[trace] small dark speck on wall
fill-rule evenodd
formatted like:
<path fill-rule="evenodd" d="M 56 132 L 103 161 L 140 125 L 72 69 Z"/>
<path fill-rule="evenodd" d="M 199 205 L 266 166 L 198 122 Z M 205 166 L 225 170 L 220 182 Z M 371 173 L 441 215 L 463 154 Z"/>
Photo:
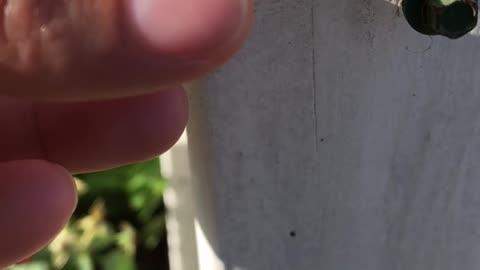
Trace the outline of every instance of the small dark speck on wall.
<path fill-rule="evenodd" d="M 289 235 L 291 235 L 289 236 L 293 238 L 296 237 L 296 232 L 294 231 L 290 231 Z"/>

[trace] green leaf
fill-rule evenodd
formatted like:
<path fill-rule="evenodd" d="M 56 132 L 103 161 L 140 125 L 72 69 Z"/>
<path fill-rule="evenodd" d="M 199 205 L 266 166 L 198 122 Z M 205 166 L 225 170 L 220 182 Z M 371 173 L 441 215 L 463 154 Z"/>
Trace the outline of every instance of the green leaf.
<path fill-rule="evenodd" d="M 79 255 L 73 255 L 69 260 L 63 269 L 64 270 L 94 270 L 94 265 L 91 257 L 87 254 L 81 254 Z"/>
<path fill-rule="evenodd" d="M 159 216 L 154 218 L 146 224 L 141 232 L 144 247 L 148 249 L 152 250 L 156 248 L 160 242 L 166 230 L 165 225 L 165 217 L 163 216 Z"/>
<path fill-rule="evenodd" d="M 121 223 L 121 230 L 117 235 L 117 244 L 120 249 L 126 254 L 130 256 L 134 256 L 136 251 L 136 232 L 134 227 L 127 223 L 123 223 L 122 225 Z"/>
<path fill-rule="evenodd" d="M 111 231 L 107 231 L 109 232 L 105 235 L 101 237 L 94 238 L 90 244 L 89 248 L 89 252 L 99 252 L 115 245 L 116 238 L 115 236 L 115 232 Z"/>
<path fill-rule="evenodd" d="M 31 262 L 31 263 L 20 265 L 15 265 L 11 267 L 8 268 L 8 270 L 50 270 L 49 264 L 46 262 Z"/>
<path fill-rule="evenodd" d="M 51 256 L 51 252 L 47 249 L 49 248 L 43 248 L 42 250 L 38 252 L 33 256 L 32 255 L 31 261 L 34 262 L 49 261 Z"/>
<path fill-rule="evenodd" d="M 166 184 L 165 180 L 161 177 L 159 160 L 156 158 L 148 161 L 105 171 L 79 175 L 77 177 L 87 184 L 89 191 L 81 196 L 79 202 L 77 209 L 81 212 L 87 210 L 94 199 L 99 197 L 103 198 L 108 209 L 108 218 L 116 221 L 127 218 L 133 212 L 141 216 L 140 219 L 148 218 L 162 203 L 162 197 Z"/>
<path fill-rule="evenodd" d="M 130 256 L 127 255 L 122 252 L 118 251 L 114 251 L 105 256 L 102 262 L 102 269 L 106 269 L 125 270 L 136 270 L 135 261 L 134 262 L 134 257 Z"/>

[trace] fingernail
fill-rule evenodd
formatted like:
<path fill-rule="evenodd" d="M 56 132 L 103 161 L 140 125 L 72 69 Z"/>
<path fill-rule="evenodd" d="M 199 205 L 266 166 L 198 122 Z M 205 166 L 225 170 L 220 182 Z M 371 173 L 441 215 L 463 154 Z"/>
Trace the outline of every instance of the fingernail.
<path fill-rule="evenodd" d="M 132 29 L 142 42 L 157 53 L 182 58 L 187 57 L 200 58 L 227 43 L 238 34 L 247 22 L 249 10 L 249 0 L 134 0 L 126 0 Z"/>

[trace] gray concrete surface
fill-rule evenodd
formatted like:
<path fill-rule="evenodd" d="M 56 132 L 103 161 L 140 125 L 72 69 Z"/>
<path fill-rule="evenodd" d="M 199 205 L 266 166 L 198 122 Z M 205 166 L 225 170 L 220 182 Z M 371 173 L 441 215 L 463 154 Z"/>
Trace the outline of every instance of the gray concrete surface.
<path fill-rule="evenodd" d="M 381 0 L 258 0 L 255 31 L 245 49 L 231 62 L 204 82 L 204 90 L 191 92 L 191 123 L 188 130 L 197 204 L 203 210 L 198 219 L 224 269 L 241 270 L 476 270 L 480 269 L 480 88 L 480 37 L 473 35 L 454 41 L 438 37 L 432 40 L 413 31 L 402 17 L 396 16 L 396 6 Z"/>

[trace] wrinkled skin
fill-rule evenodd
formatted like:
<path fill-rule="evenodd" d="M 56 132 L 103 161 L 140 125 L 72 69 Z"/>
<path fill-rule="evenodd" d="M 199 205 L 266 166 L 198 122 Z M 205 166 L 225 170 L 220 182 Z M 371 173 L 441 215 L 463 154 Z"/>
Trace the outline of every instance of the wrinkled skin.
<path fill-rule="evenodd" d="M 182 82 L 207 74 L 227 61 L 244 43 L 252 26 L 253 0 L 0 0 L 0 77 L 0 270 L 33 254 L 55 237 L 69 219 L 76 205 L 76 191 L 71 178 L 72 174 L 104 170 L 153 158 L 165 152 L 176 142 L 184 130 L 188 119 L 187 98 L 181 86 Z"/>
<path fill-rule="evenodd" d="M 34 75 L 41 74 L 61 79 L 61 75 L 68 75 L 84 57 L 93 59 L 108 54 L 114 47 L 119 35 L 118 28 L 118 1 L 107 0 L 95 5 L 93 1 L 28 0 L 3 0 L 3 28 L 0 51 L 0 58 L 2 66 L 15 72 Z"/>
<path fill-rule="evenodd" d="M 220 40 L 231 39 L 231 44 L 206 41 L 202 45 L 195 48 L 184 47 L 167 44 L 153 45 L 138 32 L 130 14 L 129 0 L 122 1 L 116 0 L 0 0 L 0 4 L 3 9 L 3 31 L 0 35 L 0 81 L 5 92 L 10 95 L 21 96 L 26 92 L 32 97 L 42 99 L 54 97 L 69 98 L 88 98 L 101 95 L 106 97 L 130 95 L 135 87 L 136 93 L 149 92 L 206 74 L 227 59 L 237 48 L 238 40 L 244 39 L 249 28 L 237 28 L 240 19 L 221 24 L 222 16 L 243 16 L 235 12 L 235 9 L 249 9 L 253 7 L 239 1 L 223 14 L 205 13 L 209 20 L 218 20 L 211 30 L 203 30 L 198 33 L 207 37 L 216 33 Z M 182 22 L 198 15 L 186 13 L 162 23 L 171 23 L 173 28 L 178 27 Z M 222 1 L 210 0 L 211 5 L 219 5 Z M 32 94 L 31 88 L 35 88 L 36 92 Z M 189 61 L 184 61 L 187 54 Z"/>

